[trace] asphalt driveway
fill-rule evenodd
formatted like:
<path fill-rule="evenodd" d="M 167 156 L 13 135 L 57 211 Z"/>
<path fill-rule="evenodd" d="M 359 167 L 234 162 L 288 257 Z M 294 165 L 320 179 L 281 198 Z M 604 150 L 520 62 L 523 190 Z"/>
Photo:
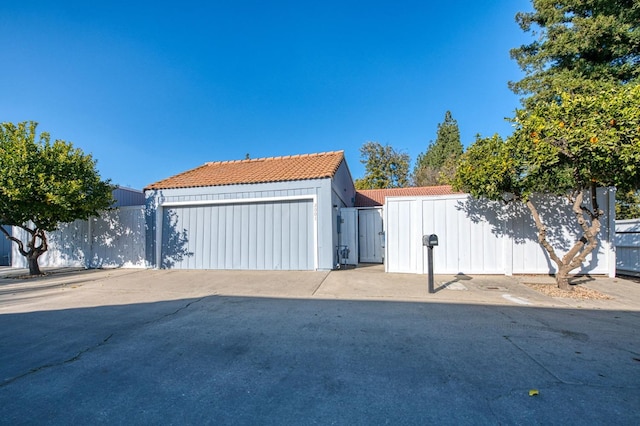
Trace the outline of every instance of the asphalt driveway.
<path fill-rule="evenodd" d="M 385 274 L 373 267 L 351 271 L 267 273 L 211 271 L 61 271 L 41 279 L 0 278 L 0 422 L 4 424 L 426 424 L 640 424 L 640 283 L 626 280 L 592 280 L 584 284 L 612 294 L 610 301 L 558 300 L 531 291 L 519 281 L 502 277 L 438 277 L 438 293 L 428 296 L 423 276 Z"/>

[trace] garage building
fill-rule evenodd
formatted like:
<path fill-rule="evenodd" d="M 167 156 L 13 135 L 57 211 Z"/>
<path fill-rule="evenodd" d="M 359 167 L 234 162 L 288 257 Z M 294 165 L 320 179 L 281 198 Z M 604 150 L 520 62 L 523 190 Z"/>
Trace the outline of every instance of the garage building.
<path fill-rule="evenodd" d="M 196 269 L 288 270 L 331 270 L 338 264 L 339 237 L 337 224 L 340 208 L 353 206 L 355 195 L 353 180 L 342 151 L 313 154 L 216 162 L 211 162 L 152 184 L 145 188 L 147 207 L 147 257 L 150 265 L 161 268 Z"/>

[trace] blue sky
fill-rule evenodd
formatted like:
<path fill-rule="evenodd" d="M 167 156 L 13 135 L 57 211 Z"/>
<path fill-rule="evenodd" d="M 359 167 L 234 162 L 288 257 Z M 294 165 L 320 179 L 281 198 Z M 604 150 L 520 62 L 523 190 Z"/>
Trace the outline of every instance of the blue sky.
<path fill-rule="evenodd" d="M 413 161 L 436 137 L 437 126 L 449 109 L 458 122 L 465 147 L 474 141 L 475 135 L 510 134 L 511 125 L 503 119 L 512 115 L 520 100 L 508 89 L 507 82 L 523 77 L 516 63 L 509 56 L 509 49 L 531 41 L 531 36 L 522 32 L 514 21 L 515 13 L 532 9 L 529 0 L 461 1 L 269 1 L 106 1 L 4 1 L 0 5 L 0 40 L 3 47 L 3 64 L 0 68 L 0 120 L 4 122 L 38 121 L 38 130 L 51 132 L 52 138 L 65 139 L 95 157 L 101 175 L 117 184 L 142 189 L 145 185 L 211 161 L 243 159 L 248 152 L 252 158 L 344 150 L 354 179 L 365 174 L 358 149 L 367 141 L 377 141 L 409 154 Z"/>

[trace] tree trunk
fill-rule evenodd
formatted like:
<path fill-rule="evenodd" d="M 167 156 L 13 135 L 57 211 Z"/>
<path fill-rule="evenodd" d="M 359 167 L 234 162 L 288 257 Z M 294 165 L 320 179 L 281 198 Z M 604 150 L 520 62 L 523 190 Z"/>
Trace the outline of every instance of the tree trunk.
<path fill-rule="evenodd" d="M 29 250 L 25 252 L 21 247 L 20 251 L 27 259 L 30 275 L 42 275 L 38 262 L 38 258 L 48 250 L 47 238 L 44 230 L 36 227 L 33 231 L 26 227 L 22 227 L 30 233 L 30 238 L 27 244 Z M 40 244 L 38 246 L 38 239 Z"/>
<path fill-rule="evenodd" d="M 32 275 L 40 275 L 42 274 L 39 267 L 38 260 L 39 255 L 35 256 L 28 256 L 27 258 L 29 270 L 29 274 Z"/>
<path fill-rule="evenodd" d="M 546 228 L 543 223 L 537 209 L 531 200 L 527 200 L 526 205 L 530 211 L 534 220 L 536 227 L 538 230 L 538 240 L 540 244 L 548 253 L 552 261 L 556 264 L 558 272 L 556 274 L 556 283 L 559 288 L 570 291 L 571 289 L 568 280 L 568 274 L 569 270 L 566 269 L 562 259 L 560 259 L 546 237 Z"/>
<path fill-rule="evenodd" d="M 558 271 L 555 277 L 558 288 L 567 291 L 573 291 L 573 289 L 569 283 L 569 274 L 570 270 L 565 267 L 558 266 Z"/>
<path fill-rule="evenodd" d="M 38 259 L 42 254 L 48 250 L 47 236 L 44 230 L 39 228 L 32 229 L 23 224 L 24 225 L 16 225 L 26 231 L 30 236 L 27 246 L 28 250 L 25 249 L 25 245 L 21 239 L 14 237 L 2 226 L 0 226 L 0 232 L 5 235 L 6 238 L 16 243 L 19 251 L 27 260 L 30 275 L 40 275 L 42 274 L 39 267 Z M 37 244 L 39 239 L 41 244 L 37 245 Z"/>
<path fill-rule="evenodd" d="M 582 205 L 583 197 L 583 191 L 576 192 L 573 202 L 573 212 L 579 225 L 583 231 L 583 235 L 565 255 L 561 260 L 546 237 L 546 229 L 534 204 L 529 199 L 526 204 L 532 215 L 538 231 L 538 238 L 539 242 L 546 250 L 551 258 L 557 265 L 556 281 L 558 288 L 569 291 L 573 290 L 569 283 L 569 273 L 583 264 L 588 254 L 592 253 L 597 246 L 598 241 L 597 236 L 600 230 L 600 217 L 605 213 L 598 208 L 596 189 L 595 184 L 590 187 L 591 197 L 592 211 Z M 589 226 L 586 216 L 591 220 L 591 226 Z"/>

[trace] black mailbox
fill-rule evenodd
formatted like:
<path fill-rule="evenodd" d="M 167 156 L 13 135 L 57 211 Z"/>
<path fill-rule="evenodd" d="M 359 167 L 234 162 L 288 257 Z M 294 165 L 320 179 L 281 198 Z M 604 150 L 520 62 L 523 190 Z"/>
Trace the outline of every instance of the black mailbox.
<path fill-rule="evenodd" d="M 436 234 L 433 234 L 429 235 L 423 235 L 423 246 L 433 247 L 434 246 L 438 246 L 438 238 Z"/>
<path fill-rule="evenodd" d="M 423 245 L 428 247 L 428 293 L 435 293 L 434 286 L 433 249 L 434 246 L 438 246 L 438 238 L 436 234 L 431 234 L 429 235 L 423 235 Z"/>

